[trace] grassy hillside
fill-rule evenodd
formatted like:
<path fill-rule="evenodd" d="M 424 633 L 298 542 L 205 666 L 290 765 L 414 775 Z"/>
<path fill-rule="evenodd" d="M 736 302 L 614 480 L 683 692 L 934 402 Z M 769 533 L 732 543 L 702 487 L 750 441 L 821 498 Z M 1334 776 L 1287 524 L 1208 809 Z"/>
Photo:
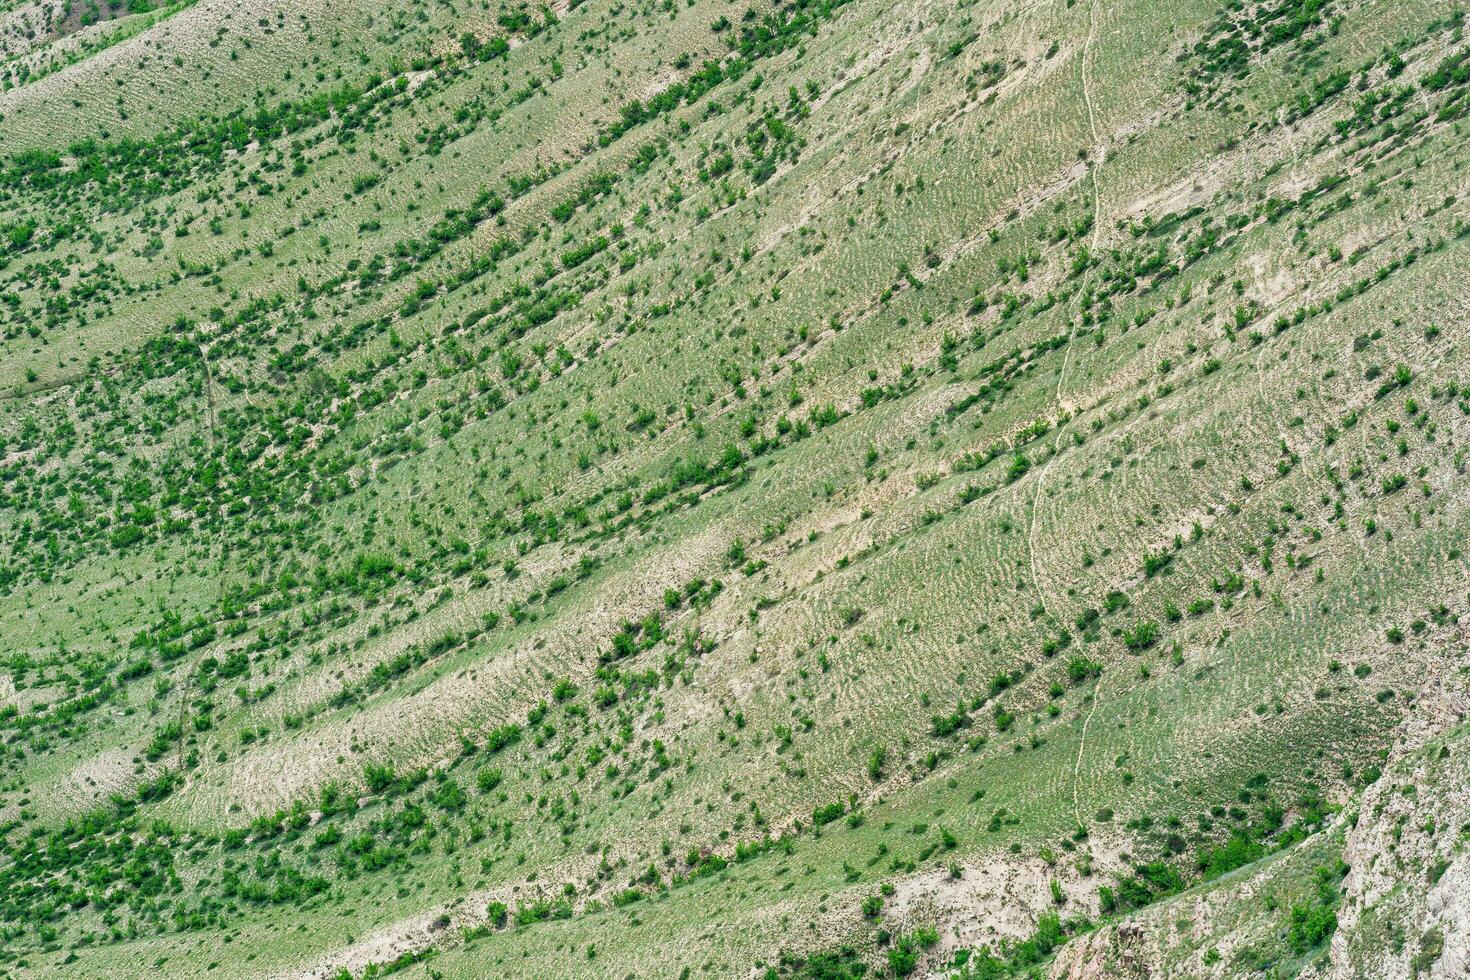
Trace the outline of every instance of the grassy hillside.
<path fill-rule="evenodd" d="M 1023 4 L 843 0 L 506 3 L 0 0 L 0 976 L 661 977 L 1455 975 L 1467 956 L 1463 769 L 1470 519 L 1470 226 L 1466 220 L 1470 54 L 1462 13 L 1426 0 L 1060 0 Z"/>

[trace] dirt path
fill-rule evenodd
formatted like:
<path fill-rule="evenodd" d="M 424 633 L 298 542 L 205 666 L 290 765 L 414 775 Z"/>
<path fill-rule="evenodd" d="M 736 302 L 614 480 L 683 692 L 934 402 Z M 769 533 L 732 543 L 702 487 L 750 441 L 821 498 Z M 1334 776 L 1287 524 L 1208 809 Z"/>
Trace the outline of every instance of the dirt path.
<path fill-rule="evenodd" d="M 1096 35 L 1097 0 L 1092 0 L 1089 9 L 1089 30 L 1081 57 L 1082 88 L 1093 146 L 1099 146 L 1099 140 L 1094 107 L 1091 95 L 1089 60 Z M 1072 789 L 1074 818 L 1078 826 L 1083 826 L 1079 794 L 1080 770 L 1085 750 L 1088 731 L 1101 697 L 1105 677 L 1100 677 L 1094 690 L 1092 704 L 1084 721 L 1073 772 Z M 1047 475 L 1061 447 L 1064 425 L 1059 425 L 1053 452 L 1038 477 L 1036 493 L 1031 513 L 1031 526 L 1028 534 L 1029 548 L 1032 565 L 1032 580 L 1036 582 L 1035 518 Z M 1101 225 L 1100 193 L 1097 172 L 1106 157 L 1105 148 L 1100 148 L 1098 160 L 1089 169 L 1093 193 L 1093 222 L 1089 248 L 1094 254 L 1097 248 Z M 1070 328 L 1062 368 L 1058 378 L 1056 398 L 1060 404 L 1072 353 L 1072 332 Z M 1043 593 L 1041 602 L 1045 605 L 1045 597 Z"/>
<path fill-rule="evenodd" d="M 1063 406 L 1063 419 L 1059 422 L 1052 453 L 1038 475 L 1029 521 L 1028 540 L 1032 581 L 1038 592 L 1043 609 L 1050 616 L 1051 612 L 1038 576 L 1035 539 L 1036 515 L 1051 467 L 1061 448 L 1065 425 L 1066 408 L 1063 399 L 1063 392 L 1072 357 L 1072 343 L 1075 331 L 1069 322 L 1067 341 L 1054 397 L 1058 404 Z M 1099 136 L 1091 92 L 1089 63 L 1096 34 L 1096 15 L 1097 1 L 1093 0 L 1089 8 L 1089 31 L 1080 58 L 1080 66 L 1083 95 L 1087 113 L 1092 146 L 1098 147 L 1099 159 L 1088 168 L 1093 194 L 1093 212 L 1092 233 L 1089 244 L 1090 252 L 1096 253 L 1101 226 L 1100 193 L 1097 172 L 1106 156 L 1105 148 L 1099 146 Z"/>

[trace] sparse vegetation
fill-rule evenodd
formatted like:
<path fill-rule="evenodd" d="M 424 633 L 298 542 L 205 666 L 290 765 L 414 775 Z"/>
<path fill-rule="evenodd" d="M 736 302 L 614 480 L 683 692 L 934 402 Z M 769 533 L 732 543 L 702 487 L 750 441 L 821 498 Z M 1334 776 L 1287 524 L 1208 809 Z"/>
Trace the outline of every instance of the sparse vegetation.
<path fill-rule="evenodd" d="M 0 6 L 0 975 L 519 976 L 1016 977 L 1129 962 L 1156 974 L 1425 975 L 1462 947 L 1463 736 L 1447 706 L 1463 695 L 1467 504 L 1463 137 L 1470 100 L 1465 14 L 1442 4 L 1290 0 L 897 6 L 868 0 L 266 3 L 50 0 Z M 1001 934 L 999 910 L 1030 910 L 1022 930 Z"/>

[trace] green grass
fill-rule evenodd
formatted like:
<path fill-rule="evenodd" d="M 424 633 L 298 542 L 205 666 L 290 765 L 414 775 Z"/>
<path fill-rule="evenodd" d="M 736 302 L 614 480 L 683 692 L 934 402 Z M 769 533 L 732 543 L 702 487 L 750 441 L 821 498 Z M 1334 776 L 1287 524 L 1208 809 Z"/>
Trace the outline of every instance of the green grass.
<path fill-rule="evenodd" d="M 1418 692 L 1454 682 L 1465 569 L 1462 80 L 1423 84 L 1465 42 L 1431 3 L 1329 4 L 1326 18 L 1200 84 L 1193 44 L 1220 31 L 1215 4 L 960 5 L 940 11 L 872 4 L 587 3 L 555 9 L 439 4 L 163 8 L 38 45 L 10 64 L 70 63 L 0 94 L 0 650 L 5 975 L 382 975 L 393 960 L 406 976 L 727 976 L 843 948 L 884 976 L 896 937 L 936 928 L 924 970 L 984 946 L 1014 969 L 1116 953 L 1114 926 L 1139 922 L 1161 973 L 1276 967 L 1292 975 L 1326 953 L 1320 909 L 1288 919 L 1357 830 L 1340 818 L 1383 791 L 1370 777 L 1437 725 Z M 1235 839 L 1260 860 L 1205 882 L 1198 855 Z M 1185 943 L 1167 939 L 1193 895 L 1210 908 Z M 1363 901 L 1349 877 L 1322 909 Z M 1138 868 L 1172 884 L 1138 900 Z"/>

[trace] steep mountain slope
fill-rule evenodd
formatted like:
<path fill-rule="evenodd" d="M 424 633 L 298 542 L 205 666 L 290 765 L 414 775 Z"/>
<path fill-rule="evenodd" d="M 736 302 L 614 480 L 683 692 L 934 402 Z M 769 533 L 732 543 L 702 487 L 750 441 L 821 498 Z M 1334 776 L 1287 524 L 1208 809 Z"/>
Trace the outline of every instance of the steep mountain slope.
<path fill-rule="evenodd" d="M 10 976 L 1012 976 L 1456 976 L 1467 956 L 1465 750 L 1470 287 L 1464 139 L 1470 68 L 1463 14 L 1418 0 L 911 2 L 256 3 L 67 3 L 0 7 L 0 452 L 1 971 Z"/>

